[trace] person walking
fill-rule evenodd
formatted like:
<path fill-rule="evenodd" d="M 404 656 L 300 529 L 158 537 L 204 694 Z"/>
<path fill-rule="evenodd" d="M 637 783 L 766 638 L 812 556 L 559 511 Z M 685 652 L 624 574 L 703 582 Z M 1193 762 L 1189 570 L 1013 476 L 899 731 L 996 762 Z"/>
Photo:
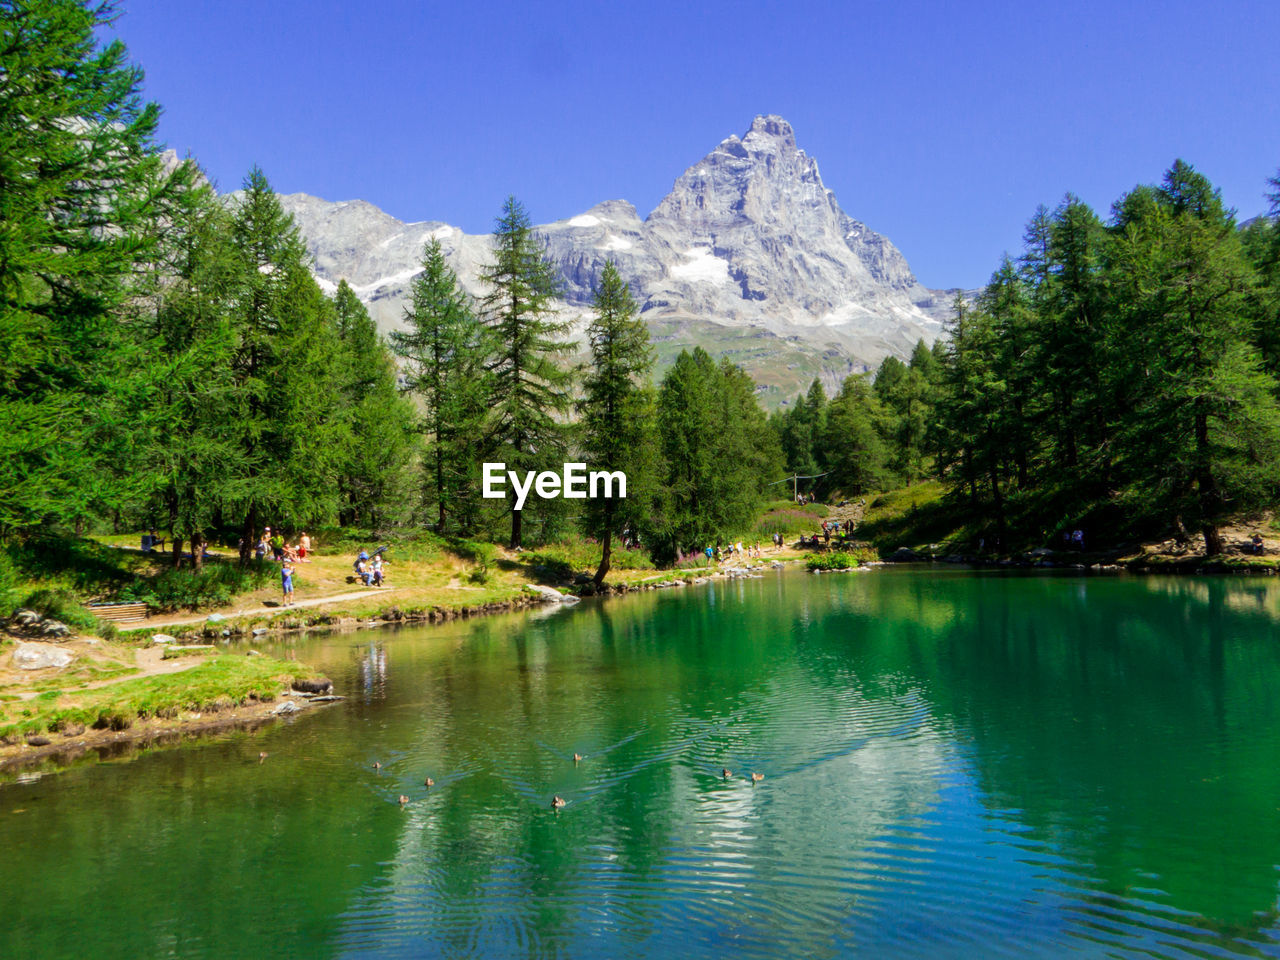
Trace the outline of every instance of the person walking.
<path fill-rule="evenodd" d="M 283 600 L 284 605 L 292 605 L 294 589 L 292 579 L 294 568 L 291 561 L 286 559 L 282 561 L 281 569 Z"/>

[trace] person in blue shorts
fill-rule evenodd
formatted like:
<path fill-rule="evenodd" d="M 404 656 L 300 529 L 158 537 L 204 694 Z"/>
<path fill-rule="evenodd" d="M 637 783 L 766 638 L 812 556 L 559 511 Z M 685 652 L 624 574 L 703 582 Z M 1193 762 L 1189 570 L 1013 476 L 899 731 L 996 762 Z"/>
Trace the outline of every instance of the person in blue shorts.
<path fill-rule="evenodd" d="M 286 559 L 281 566 L 283 600 L 286 605 L 292 605 L 293 589 L 292 576 L 294 572 L 294 568 L 291 561 Z"/>

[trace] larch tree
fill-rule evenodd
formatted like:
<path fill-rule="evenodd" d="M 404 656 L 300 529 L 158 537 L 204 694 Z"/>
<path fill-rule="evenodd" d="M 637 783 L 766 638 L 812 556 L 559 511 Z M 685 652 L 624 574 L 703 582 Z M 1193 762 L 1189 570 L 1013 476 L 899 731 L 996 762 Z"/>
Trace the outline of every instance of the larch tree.
<path fill-rule="evenodd" d="M 557 319 L 555 299 L 559 287 L 553 265 L 545 257 L 525 208 L 513 197 L 508 197 L 493 234 L 493 261 L 480 274 L 489 291 L 482 303 L 483 319 L 491 334 L 488 371 L 492 379 L 490 434 L 495 452 L 507 465 L 508 470 L 526 471 L 551 469 L 564 459 L 565 442 L 564 418 L 570 406 L 570 377 L 558 360 L 574 348 L 567 338 L 568 324 Z M 510 547 L 522 547 L 522 511 L 515 509 L 515 494 L 509 491 L 511 522 Z"/>
<path fill-rule="evenodd" d="M 446 533 L 451 523 L 462 533 L 472 533 L 478 520 L 479 473 L 483 452 L 492 380 L 485 366 L 489 341 L 486 330 L 476 318 L 472 302 L 447 264 L 439 240 L 432 238 L 424 247 L 421 272 L 415 276 L 411 288 L 411 301 L 404 314 L 405 329 L 391 333 L 392 348 L 404 363 L 404 385 L 423 405 L 428 444 L 424 466 L 424 505 L 435 510 L 437 532 Z"/>
<path fill-rule="evenodd" d="M 590 359 L 578 405 L 582 448 L 590 470 L 622 471 L 627 479 L 627 501 L 613 495 L 586 500 L 587 526 L 602 542 L 602 558 L 593 580 L 598 587 L 603 583 L 610 569 L 613 536 L 620 516 L 627 514 L 634 530 L 640 513 L 627 505 L 642 503 L 652 488 L 653 451 L 656 446 L 654 400 L 646 382 L 654 361 L 646 325 L 637 316 L 636 306 L 630 291 L 611 260 L 603 268 L 594 301 L 595 314 L 586 332 Z"/>
<path fill-rule="evenodd" d="M 160 162 L 152 141 L 160 109 L 140 100 L 141 70 L 128 62 L 126 50 L 118 40 L 100 46 L 97 33 L 115 18 L 114 4 L 76 0 L 12 0 L 0 5 L 0 224 L 0 466 L 0 533 L 83 519 L 106 497 L 115 471 L 101 446 L 123 423 L 123 408 L 114 392 L 119 348 L 116 310 L 126 295 L 124 279 L 148 256 L 148 226 L 154 216 L 152 188 L 165 182 L 151 175 Z"/>

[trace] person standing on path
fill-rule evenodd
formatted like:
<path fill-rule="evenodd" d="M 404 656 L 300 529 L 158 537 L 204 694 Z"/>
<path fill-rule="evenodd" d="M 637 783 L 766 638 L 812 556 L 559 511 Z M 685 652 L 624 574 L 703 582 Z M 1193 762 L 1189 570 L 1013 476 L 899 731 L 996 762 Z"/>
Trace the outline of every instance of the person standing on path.
<path fill-rule="evenodd" d="M 281 569 L 283 599 L 284 605 L 292 605 L 293 599 L 293 589 L 292 576 L 294 572 L 294 568 L 290 560 L 286 559 L 282 562 Z"/>

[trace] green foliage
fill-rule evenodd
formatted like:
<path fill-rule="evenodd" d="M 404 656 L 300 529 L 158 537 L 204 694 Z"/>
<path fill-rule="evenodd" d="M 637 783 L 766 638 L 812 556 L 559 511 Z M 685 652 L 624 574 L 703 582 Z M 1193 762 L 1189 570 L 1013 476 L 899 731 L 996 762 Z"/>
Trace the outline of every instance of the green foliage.
<path fill-rule="evenodd" d="M 113 312 L 125 296 L 125 280 L 149 253 L 146 225 L 155 198 L 149 186 L 159 162 L 152 140 L 159 114 L 158 106 L 140 102 L 141 71 L 129 63 L 122 43 L 98 44 L 97 32 L 114 18 L 113 4 L 79 0 L 13 0 L 0 6 L 0 49 L 4 49 L 0 103 L 0 375 L 0 535 L 53 522 L 78 522 L 117 495 L 109 448 L 124 418 L 116 376 L 123 358 Z"/>
<path fill-rule="evenodd" d="M 811 571 L 816 570 L 822 570 L 827 571 L 852 569 L 864 563 L 873 561 L 878 559 L 878 554 L 873 550 L 865 548 L 850 548 L 833 550 L 818 554 L 806 554 L 805 559 L 806 568 Z"/>
<path fill-rule="evenodd" d="M 407 518 L 416 444 L 416 418 L 411 402 L 400 394 L 395 365 L 368 312 L 344 279 L 334 295 L 333 307 L 336 324 L 338 357 L 336 369 L 341 426 L 341 448 L 335 467 L 339 495 L 338 516 L 344 524 L 362 523 L 374 527 Z"/>
<path fill-rule="evenodd" d="M 580 442 L 589 470 L 621 471 L 627 478 L 626 499 L 616 496 L 587 499 L 585 506 L 585 526 L 602 541 L 601 557 L 594 578 L 597 585 L 602 584 L 610 568 L 613 536 L 625 529 L 638 530 L 642 519 L 651 513 L 658 494 L 657 427 L 654 395 L 647 383 L 653 360 L 647 328 L 636 316 L 637 310 L 630 292 L 611 260 L 604 267 L 595 298 L 595 316 L 586 331 L 591 362 L 584 379 L 578 410 L 580 417 Z"/>
<path fill-rule="evenodd" d="M 482 304 L 485 322 L 492 337 L 487 368 L 491 381 L 489 434 L 495 443 L 494 457 L 516 471 L 557 469 L 563 461 L 565 434 L 560 418 L 569 411 L 569 374 L 558 362 L 573 347 L 566 339 L 569 325 L 555 318 L 554 296 L 559 291 L 553 266 L 544 256 L 524 207 L 513 197 L 508 197 L 493 233 L 493 262 L 481 271 L 481 279 L 490 289 Z M 511 525 L 510 547 L 522 545 L 522 523 L 526 511 L 536 516 L 563 509 L 563 501 L 532 498 L 521 512 L 514 509 L 516 495 L 509 490 Z"/>
<path fill-rule="evenodd" d="M 1139 186 L 1118 201 L 1106 226 L 1080 200 L 1070 196 L 1053 212 L 1040 208 L 1029 225 L 1019 265 L 1005 260 L 975 304 L 958 303 L 944 365 L 935 436 L 938 472 L 975 520 L 986 515 L 989 543 L 1043 542 L 1061 530 L 1084 524 L 1113 537 L 1159 530 L 1200 531 L 1211 556 L 1223 549 L 1217 527 L 1232 513 L 1269 506 L 1280 491 L 1280 419 L 1272 359 L 1278 352 L 1268 324 L 1268 226 L 1241 233 L 1208 180 L 1183 161 L 1176 161 L 1159 186 Z"/>
<path fill-rule="evenodd" d="M 278 580 L 279 568 L 266 561 L 253 560 L 243 566 L 221 562 L 205 564 L 199 571 L 187 568 L 167 569 L 153 577 L 135 580 L 119 591 L 116 598 L 122 602 L 145 602 L 150 610 L 165 611 L 227 605 L 239 594 L 259 589 Z M 299 575 L 295 572 L 294 581 L 298 583 Z"/>
<path fill-rule="evenodd" d="M 22 602 L 21 606 L 34 610 L 43 615 L 62 622 L 80 632 L 97 632 L 99 625 L 97 619 L 81 602 L 73 591 L 63 587 L 39 588 L 26 595 Z"/>
<path fill-rule="evenodd" d="M 410 306 L 405 312 L 406 330 L 391 333 L 392 347 L 405 364 L 405 388 L 419 398 L 425 410 L 425 429 L 430 437 L 423 477 L 423 505 L 435 511 L 437 532 L 446 534 L 451 525 L 465 535 L 477 531 L 481 510 L 479 470 L 484 459 L 489 401 L 493 384 L 485 363 L 492 342 L 475 315 L 473 306 L 446 262 L 439 240 L 432 238 L 423 250 L 422 271 L 413 281 Z"/>
<path fill-rule="evenodd" d="M 718 365 L 703 350 L 697 349 L 692 353 L 681 353 L 661 384 L 658 407 L 660 436 L 666 463 L 666 480 L 661 504 L 649 521 L 645 538 L 660 559 L 671 560 L 684 549 L 696 548 L 752 526 L 763 498 L 764 484 L 778 477 L 781 453 L 775 436 L 755 400 L 751 382 L 741 370 L 724 361 Z"/>

